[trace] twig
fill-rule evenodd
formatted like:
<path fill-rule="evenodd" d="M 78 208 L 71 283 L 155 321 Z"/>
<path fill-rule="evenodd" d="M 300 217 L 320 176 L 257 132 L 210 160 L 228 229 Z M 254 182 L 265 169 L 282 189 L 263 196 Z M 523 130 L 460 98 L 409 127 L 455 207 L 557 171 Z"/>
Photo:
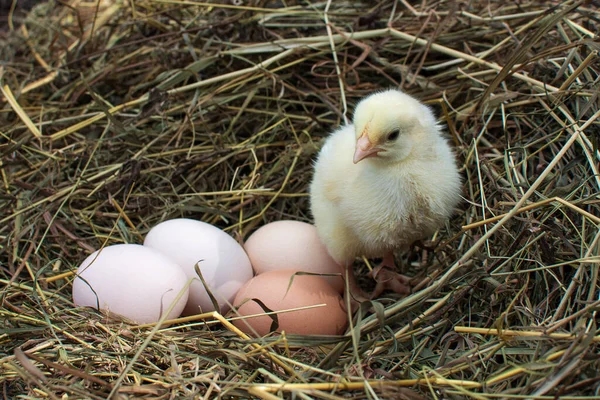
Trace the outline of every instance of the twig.
<path fill-rule="evenodd" d="M 480 328 L 461 326 L 455 326 L 454 330 L 459 333 L 471 333 L 485 335 L 493 335 L 510 340 L 514 338 L 546 338 L 566 340 L 573 340 L 577 338 L 576 334 L 566 333 L 548 333 L 541 331 L 521 331 L 505 329 L 500 330 L 491 328 Z M 600 335 L 593 337 L 592 341 L 596 342 L 600 342 Z"/>

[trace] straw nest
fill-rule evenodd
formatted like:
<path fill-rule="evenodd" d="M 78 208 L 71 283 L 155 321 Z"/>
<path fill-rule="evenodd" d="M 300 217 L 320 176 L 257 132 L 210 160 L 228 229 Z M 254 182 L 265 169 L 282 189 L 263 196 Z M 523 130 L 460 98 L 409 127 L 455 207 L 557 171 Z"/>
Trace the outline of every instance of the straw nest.
<path fill-rule="evenodd" d="M 153 398 L 370 398 L 570 398 L 600 395 L 600 362 L 596 322 L 599 305 L 599 118 L 598 3 L 579 1 L 457 2 L 352 1 L 318 2 L 252 0 L 213 2 L 156 0 L 42 3 L 21 17 L 15 15 L 0 34 L 0 149 L 1 377 L 4 398 L 98 399 Z M 242 239 L 268 221 L 290 219 L 310 222 L 307 192 L 314 158 L 326 134 L 350 116 L 353 106 L 362 96 L 386 87 L 399 87 L 432 105 L 449 131 L 464 178 L 464 201 L 448 225 L 423 245 L 401 255 L 405 269 L 422 281 L 412 295 L 402 298 L 386 293 L 371 306 L 360 310 L 345 337 L 275 337 L 252 340 L 238 335 L 218 313 L 165 328 L 141 327 L 72 305 L 69 274 L 93 250 L 109 244 L 139 243 L 150 227 L 167 218 L 190 217 L 213 224 Z M 368 287 L 367 264 L 356 262 L 364 286 Z"/>

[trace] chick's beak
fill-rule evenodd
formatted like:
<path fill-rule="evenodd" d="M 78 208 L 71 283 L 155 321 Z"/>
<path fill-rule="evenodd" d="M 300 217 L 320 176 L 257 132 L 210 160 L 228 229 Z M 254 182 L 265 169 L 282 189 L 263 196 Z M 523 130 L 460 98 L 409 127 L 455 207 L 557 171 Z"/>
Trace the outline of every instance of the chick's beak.
<path fill-rule="evenodd" d="M 377 156 L 378 152 L 383 151 L 383 149 L 374 146 L 372 142 L 370 141 L 365 130 L 359 139 L 357 140 L 353 159 L 353 163 L 356 164 L 362 160 L 369 157 L 373 157 Z"/>

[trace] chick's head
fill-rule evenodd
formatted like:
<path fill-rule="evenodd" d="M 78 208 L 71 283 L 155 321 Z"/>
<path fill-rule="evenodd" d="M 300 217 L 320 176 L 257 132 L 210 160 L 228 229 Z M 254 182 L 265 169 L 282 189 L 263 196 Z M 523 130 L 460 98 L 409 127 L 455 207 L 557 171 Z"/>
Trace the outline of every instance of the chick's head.
<path fill-rule="evenodd" d="M 398 90 L 388 90 L 383 92 L 379 92 L 365 98 L 356 107 L 353 120 L 357 142 L 353 160 L 355 164 L 367 158 L 372 158 L 373 162 L 393 163 L 402 161 L 411 155 L 416 144 L 427 140 L 428 135 L 438 134 L 439 130 L 434 116 L 430 109 L 414 98 Z"/>

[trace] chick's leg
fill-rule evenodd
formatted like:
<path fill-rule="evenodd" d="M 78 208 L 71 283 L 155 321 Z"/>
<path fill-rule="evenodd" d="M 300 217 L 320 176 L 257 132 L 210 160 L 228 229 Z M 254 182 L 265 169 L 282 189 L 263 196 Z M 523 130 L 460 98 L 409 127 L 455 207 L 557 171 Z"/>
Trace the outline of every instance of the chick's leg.
<path fill-rule="evenodd" d="M 385 254 L 381 263 L 372 270 L 370 274 L 376 282 L 376 286 L 370 297 L 372 299 L 378 297 L 385 290 L 391 290 L 399 294 L 410 294 L 411 292 L 410 277 L 400 274 L 393 270 L 396 269 L 393 252 Z"/>
<path fill-rule="evenodd" d="M 353 315 L 361 303 L 369 300 L 369 296 L 359 287 L 354 276 L 353 265 L 352 263 L 346 263 L 344 270 L 344 279 L 347 283 L 344 291 L 343 306 L 346 310 L 349 307 Z"/>
<path fill-rule="evenodd" d="M 383 267 L 396 268 L 396 266 L 393 252 L 388 252 L 390 253 L 385 254 L 382 261 L 378 267 L 376 267 L 380 269 Z"/>

